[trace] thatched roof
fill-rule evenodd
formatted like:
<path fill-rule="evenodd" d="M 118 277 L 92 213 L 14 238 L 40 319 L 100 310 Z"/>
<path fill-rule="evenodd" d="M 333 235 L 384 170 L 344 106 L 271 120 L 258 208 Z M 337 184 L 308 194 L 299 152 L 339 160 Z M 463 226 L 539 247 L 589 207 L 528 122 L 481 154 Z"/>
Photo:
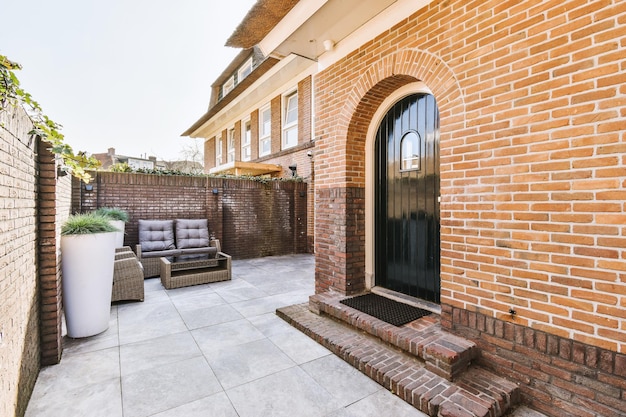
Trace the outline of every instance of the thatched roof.
<path fill-rule="evenodd" d="M 258 0 L 250 10 L 226 42 L 225 46 L 248 49 L 258 44 L 298 2 L 300 0 Z"/>

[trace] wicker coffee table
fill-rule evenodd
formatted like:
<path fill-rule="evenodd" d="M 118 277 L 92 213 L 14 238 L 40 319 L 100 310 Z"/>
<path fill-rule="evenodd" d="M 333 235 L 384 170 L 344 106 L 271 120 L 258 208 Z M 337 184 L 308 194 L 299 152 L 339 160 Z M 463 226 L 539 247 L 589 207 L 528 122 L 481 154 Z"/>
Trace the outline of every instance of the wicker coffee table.
<path fill-rule="evenodd" d="M 160 257 L 161 282 L 166 289 L 170 289 L 188 286 L 228 280 L 231 280 L 231 256 L 219 251 L 215 258 L 188 259 L 175 257 L 171 258 Z"/>

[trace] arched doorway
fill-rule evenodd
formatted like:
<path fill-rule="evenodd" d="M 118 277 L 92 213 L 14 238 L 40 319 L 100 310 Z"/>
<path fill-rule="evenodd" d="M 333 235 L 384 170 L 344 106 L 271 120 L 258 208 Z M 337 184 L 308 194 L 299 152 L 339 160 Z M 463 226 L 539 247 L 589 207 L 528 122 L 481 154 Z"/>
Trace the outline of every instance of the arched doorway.
<path fill-rule="evenodd" d="M 397 100 L 385 113 L 377 128 L 374 147 L 374 237 L 375 285 L 404 294 L 436 303 L 440 303 L 440 226 L 439 203 L 439 112 L 434 96 L 425 92 L 409 94 Z"/>

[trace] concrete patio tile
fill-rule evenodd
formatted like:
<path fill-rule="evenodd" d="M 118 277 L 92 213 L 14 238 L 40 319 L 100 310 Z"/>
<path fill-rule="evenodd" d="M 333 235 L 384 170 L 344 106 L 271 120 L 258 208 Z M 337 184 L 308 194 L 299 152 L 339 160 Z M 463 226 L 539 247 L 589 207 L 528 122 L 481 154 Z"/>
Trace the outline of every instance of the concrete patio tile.
<path fill-rule="evenodd" d="M 161 283 L 160 278 L 161 277 L 156 277 L 152 278 L 148 278 L 144 280 L 144 293 L 152 292 L 157 291 L 161 291 L 165 290 Z"/>
<path fill-rule="evenodd" d="M 208 284 L 214 291 L 226 289 L 232 289 L 237 288 L 250 287 L 250 284 L 244 280 L 237 277 L 237 274 L 233 271 L 231 280 L 220 281 Z M 192 286 L 188 288 L 193 288 Z"/>
<path fill-rule="evenodd" d="M 320 417 L 325 416 L 341 407 L 339 403 L 330 394 L 299 367 L 294 367 L 228 390 L 226 392 L 240 417 L 264 417 L 268 416 L 277 417 Z"/>
<path fill-rule="evenodd" d="M 169 300 L 166 302 L 150 303 L 141 305 L 128 305 L 120 306 L 118 312 L 120 345 L 126 344 L 184 331 L 187 329 L 182 319 L 173 305 Z"/>
<path fill-rule="evenodd" d="M 205 398 L 177 407 L 164 412 L 152 415 L 155 417 L 205 417 L 209 416 L 222 417 L 238 417 L 238 415 L 224 392 L 221 392 Z"/>
<path fill-rule="evenodd" d="M 120 358 L 121 372 L 122 376 L 126 376 L 132 373 L 141 371 L 196 357 L 202 356 L 202 353 L 191 335 L 186 331 L 184 332 L 163 336 L 143 341 L 120 346 Z"/>
<path fill-rule="evenodd" d="M 315 293 L 313 288 L 310 290 L 306 289 L 302 289 L 295 291 L 290 291 L 292 292 L 277 295 L 277 298 L 283 302 L 281 306 L 285 306 L 297 304 L 308 303 L 310 296 Z"/>
<path fill-rule="evenodd" d="M 85 338 L 75 339 L 64 336 L 63 341 L 63 347 L 64 355 L 85 353 L 119 346 L 118 318 L 117 320 L 118 309 L 117 306 L 112 306 L 111 309 L 109 324 L 109 328 L 104 332 L 94 336 Z M 64 334 L 66 334 L 66 330 L 64 330 Z"/>
<path fill-rule="evenodd" d="M 225 300 L 219 295 L 212 291 L 207 293 L 205 290 L 201 290 L 197 293 L 185 293 L 184 295 L 170 296 L 172 302 L 178 311 L 186 311 L 217 306 L 226 304 Z"/>
<path fill-rule="evenodd" d="M 327 416 L 329 417 L 378 417 L 383 416 L 406 417 L 428 417 L 428 416 L 386 390 L 382 389 L 367 397 L 348 406 L 344 409 Z"/>
<path fill-rule="evenodd" d="M 251 300 L 232 303 L 231 305 L 245 317 L 250 317 L 275 311 L 276 309 L 290 304 L 290 300 L 282 296 L 284 295 L 276 295 L 274 296 L 268 296 Z"/>
<path fill-rule="evenodd" d="M 98 383 L 82 385 L 78 388 L 49 392 L 41 397 L 35 397 L 36 392 L 33 393 L 33 398 L 29 403 L 24 417 L 74 416 L 105 417 L 123 417 L 120 382 L 120 378 L 113 378 Z"/>
<path fill-rule="evenodd" d="M 166 291 L 157 278 L 145 280 L 146 302 L 118 302 L 111 308 L 111 328 L 99 336 L 67 341 L 61 364 L 42 369 L 27 411 L 27 417 L 69 416 L 122 417 L 192 417 L 209 416 L 238 417 L 325 416 L 346 417 L 378 415 L 417 416 L 423 415 L 410 407 L 411 414 L 406 414 L 401 400 L 395 397 L 276 316 L 275 308 L 306 302 L 314 292 L 313 255 L 299 255 L 234 262 L 233 280 Z"/>
<path fill-rule="evenodd" d="M 255 283 L 258 288 L 269 295 L 275 295 L 301 291 L 306 289 L 310 296 L 314 290 L 314 284 L 311 284 L 310 279 L 301 279 L 291 279 L 287 280 L 281 279 Z"/>
<path fill-rule="evenodd" d="M 213 307 L 185 310 L 179 312 L 185 323 L 188 329 L 192 330 L 204 327 L 243 319 L 243 316 L 236 310 L 229 305 L 225 304 L 223 305 L 218 305 Z"/>
<path fill-rule="evenodd" d="M 119 379 L 120 374 L 119 357 L 119 353 L 117 348 L 109 348 L 104 350 L 64 356 L 61 362 L 62 366 L 51 366 L 42 368 L 39 374 L 33 394 L 31 398 L 40 399 L 51 393 L 60 392 L 60 393 L 67 392 L 89 385 L 101 383 L 115 378 Z"/>
<path fill-rule="evenodd" d="M 239 345 L 263 339 L 264 335 L 246 320 L 236 320 L 238 321 L 227 322 L 190 331 L 198 345 L 206 357 L 210 357 L 216 352 Z"/>
<path fill-rule="evenodd" d="M 271 342 L 266 339 L 256 341 L 216 351 L 214 354 L 207 356 L 207 360 L 224 389 L 228 389 L 260 378 L 291 367 L 295 366 L 294 362 Z"/>
<path fill-rule="evenodd" d="M 243 282 L 235 287 L 224 287 L 215 289 L 216 293 L 220 295 L 226 302 L 231 303 L 256 299 L 268 296 L 268 294 L 259 289 L 243 280 L 240 281 Z"/>
<path fill-rule="evenodd" d="M 144 280 L 144 301 L 122 301 L 115 304 L 121 309 L 125 309 L 130 307 L 128 306 L 139 306 L 161 302 L 168 302 L 169 300 L 168 296 L 165 290 L 161 285 L 160 281 L 158 278 L 153 282 L 156 283 L 151 285 L 145 284 L 149 281 L 155 279 Z M 155 284 L 158 284 L 158 288 L 154 288 Z M 152 289 L 148 290 L 146 289 L 152 286 Z"/>
<path fill-rule="evenodd" d="M 122 377 L 122 397 L 124 417 L 141 417 L 150 416 L 156 413 L 168 410 L 206 397 L 221 391 L 221 387 L 215 376 L 203 356 L 152 368 L 130 374 Z"/>
<path fill-rule="evenodd" d="M 309 337 L 293 328 L 288 332 L 281 332 L 270 337 L 270 339 L 274 344 L 297 364 L 303 364 L 316 359 L 333 354 L 330 351 Z"/>
<path fill-rule="evenodd" d="M 286 321 L 278 317 L 273 311 L 265 314 L 254 316 L 247 319 L 251 323 L 268 338 L 280 334 L 286 333 L 290 334 L 294 330 L 293 326 L 289 325 Z"/>
<path fill-rule="evenodd" d="M 162 288 L 169 298 L 173 300 L 190 296 L 199 296 L 206 295 L 214 293 L 214 289 L 213 284 L 203 284 L 199 285 L 196 285 L 177 288 L 167 290 L 163 286 Z"/>
<path fill-rule="evenodd" d="M 301 365 L 301 368 L 338 400 L 342 406 L 348 406 L 379 391 L 384 388 L 335 355 L 331 354 Z M 380 415 L 394 415 L 387 413 L 383 413 Z"/>

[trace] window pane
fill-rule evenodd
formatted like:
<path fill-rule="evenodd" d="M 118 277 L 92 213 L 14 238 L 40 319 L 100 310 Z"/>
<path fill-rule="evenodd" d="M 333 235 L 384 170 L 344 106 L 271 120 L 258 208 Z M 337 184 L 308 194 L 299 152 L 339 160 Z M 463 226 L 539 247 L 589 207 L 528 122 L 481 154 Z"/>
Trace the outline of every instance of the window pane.
<path fill-rule="evenodd" d="M 261 126 L 261 136 L 266 136 L 270 135 L 271 129 L 271 112 L 269 108 L 262 111 Z"/>
<path fill-rule="evenodd" d="M 252 72 L 252 59 L 249 59 L 240 69 L 238 73 L 239 75 L 239 82 L 240 82 Z"/>
<path fill-rule="evenodd" d="M 402 138 L 401 143 L 401 170 L 420 170 L 420 143 L 418 134 L 414 131 L 410 131 Z"/>
<path fill-rule="evenodd" d="M 242 148 L 242 159 L 243 161 L 247 161 L 251 159 L 251 150 L 250 146 L 245 146 L 247 147 Z"/>
<path fill-rule="evenodd" d="M 243 145 L 249 145 L 251 142 L 251 126 L 249 121 L 247 121 L 246 123 L 245 121 L 244 129 L 243 142 L 242 140 Z"/>
<path fill-rule="evenodd" d="M 216 137 L 216 165 L 218 166 L 222 164 L 222 143 L 221 138 Z"/>
<path fill-rule="evenodd" d="M 269 138 L 261 141 L 261 154 L 265 155 L 270 153 L 271 148 L 270 145 L 271 143 Z"/>
<path fill-rule="evenodd" d="M 285 148 L 296 146 L 298 141 L 297 128 L 298 127 L 295 127 L 285 130 L 284 147 Z"/>
<path fill-rule="evenodd" d="M 233 90 L 234 86 L 234 78 L 232 77 L 223 85 L 222 89 L 223 93 L 222 95 L 225 96 L 231 91 Z"/>
<path fill-rule="evenodd" d="M 297 93 L 293 93 L 292 95 L 287 98 L 286 113 L 285 120 L 285 124 L 288 125 L 297 122 L 298 115 L 297 98 Z"/>

